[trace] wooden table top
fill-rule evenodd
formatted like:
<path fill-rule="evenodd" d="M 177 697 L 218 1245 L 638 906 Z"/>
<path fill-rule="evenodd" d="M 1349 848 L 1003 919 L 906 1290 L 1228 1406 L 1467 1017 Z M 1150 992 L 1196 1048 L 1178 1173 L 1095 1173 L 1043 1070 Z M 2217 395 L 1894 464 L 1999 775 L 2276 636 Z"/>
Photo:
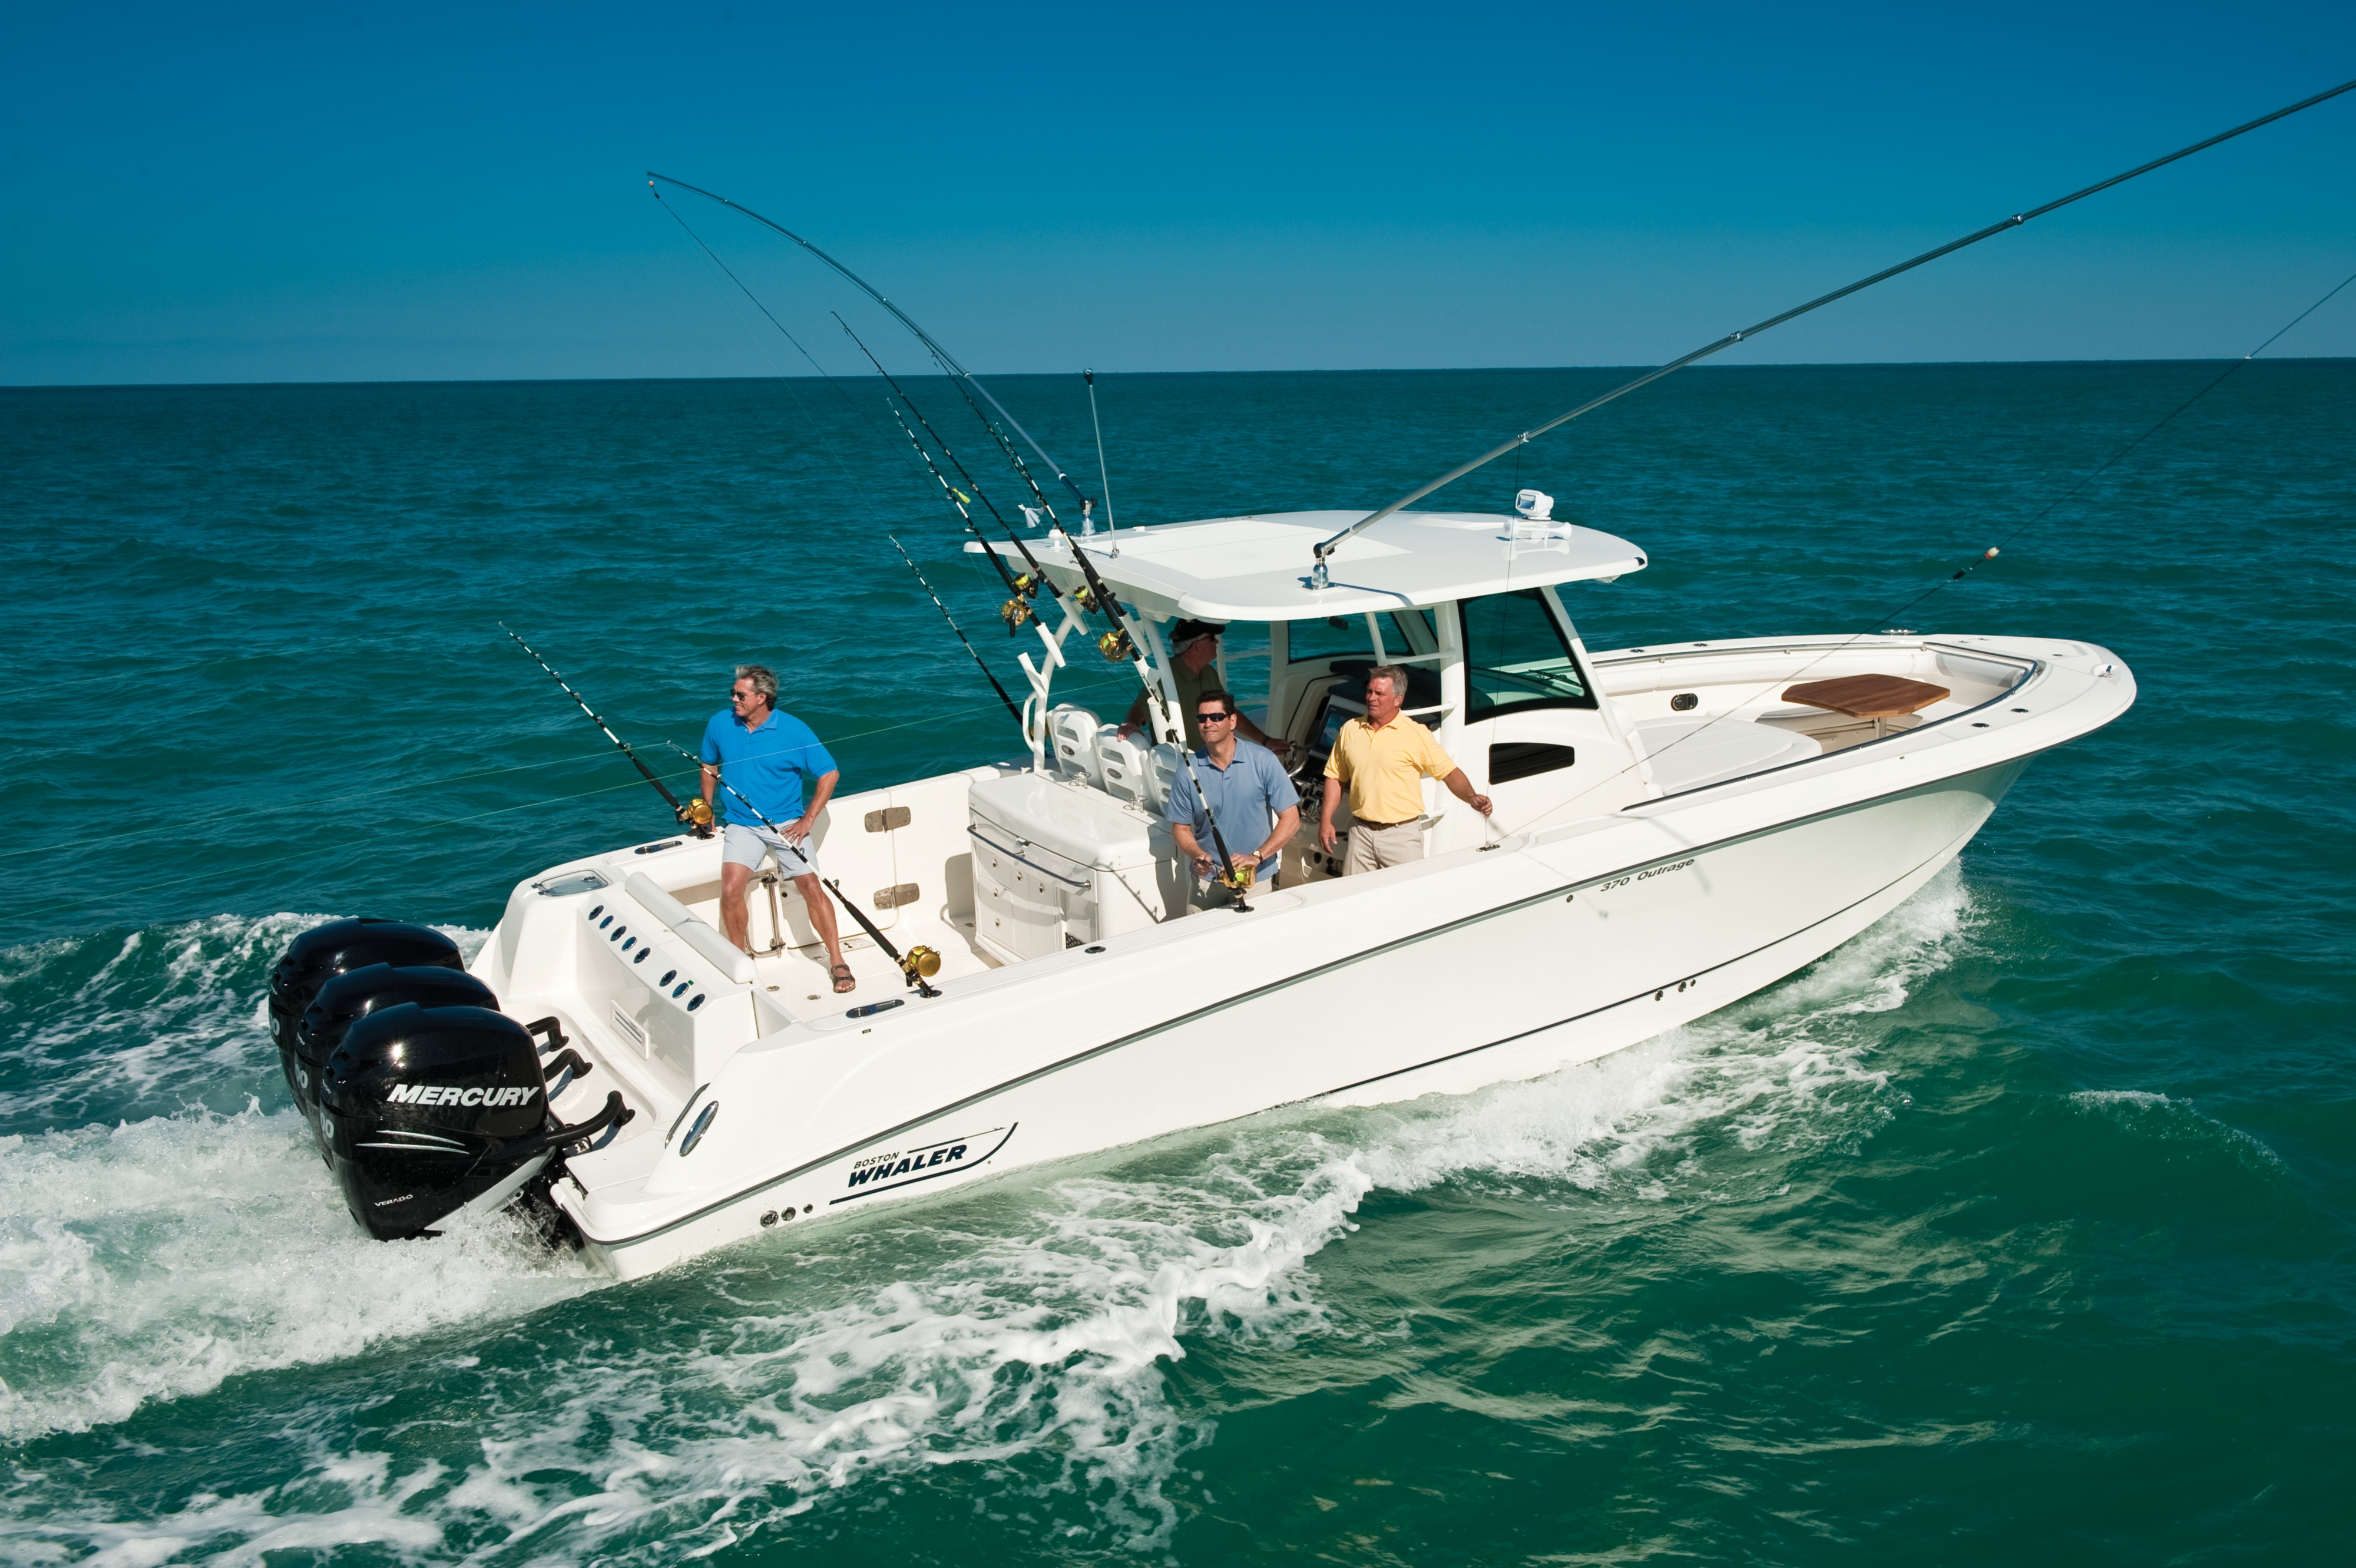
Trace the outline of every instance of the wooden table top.
<path fill-rule="evenodd" d="M 1952 695 L 1947 688 L 1890 675 L 1867 674 L 1807 682 L 1789 688 L 1783 694 L 1784 700 L 1868 719 L 1888 718 L 1912 714 Z"/>

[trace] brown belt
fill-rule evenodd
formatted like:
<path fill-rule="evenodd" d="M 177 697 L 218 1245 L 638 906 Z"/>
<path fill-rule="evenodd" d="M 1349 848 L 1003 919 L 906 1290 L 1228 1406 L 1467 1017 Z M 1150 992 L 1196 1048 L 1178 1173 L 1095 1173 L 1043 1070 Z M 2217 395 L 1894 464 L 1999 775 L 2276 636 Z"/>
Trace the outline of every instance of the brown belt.
<path fill-rule="evenodd" d="M 1421 818 L 1415 818 L 1395 822 L 1381 822 L 1359 818 L 1355 825 L 1363 826 L 1378 831 L 1387 831 L 1419 822 Z"/>

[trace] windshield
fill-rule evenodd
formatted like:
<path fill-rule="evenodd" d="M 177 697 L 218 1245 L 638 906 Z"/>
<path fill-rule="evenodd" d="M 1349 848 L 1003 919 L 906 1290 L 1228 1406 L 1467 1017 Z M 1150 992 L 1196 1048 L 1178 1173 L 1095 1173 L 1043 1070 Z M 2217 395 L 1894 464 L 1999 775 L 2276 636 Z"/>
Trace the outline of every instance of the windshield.
<path fill-rule="evenodd" d="M 1470 718 L 1478 719 L 1505 708 L 1550 707 L 1596 708 L 1597 702 L 1581 675 L 1569 640 L 1547 606 L 1542 590 L 1526 589 L 1463 601 L 1461 607 L 1465 640 Z"/>

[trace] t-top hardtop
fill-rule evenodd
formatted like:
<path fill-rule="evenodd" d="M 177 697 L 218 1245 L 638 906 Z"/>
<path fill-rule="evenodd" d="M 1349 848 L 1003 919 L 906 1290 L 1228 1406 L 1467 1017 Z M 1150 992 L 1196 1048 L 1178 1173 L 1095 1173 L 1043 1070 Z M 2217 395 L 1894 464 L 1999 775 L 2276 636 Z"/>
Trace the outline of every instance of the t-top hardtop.
<path fill-rule="evenodd" d="M 1330 585 L 1322 590 L 1311 586 L 1315 545 L 1366 515 L 1365 509 L 1255 514 L 1120 529 L 1075 539 L 1106 583 L 1153 620 L 1181 616 L 1220 621 L 1288 621 L 1428 606 L 1581 580 L 1609 581 L 1648 564 L 1640 548 L 1619 536 L 1562 521 L 1472 512 L 1399 511 L 1340 544 L 1330 558 Z M 1060 537 L 1032 545 L 1044 565 L 1076 572 L 1066 545 Z M 991 546 L 1020 566 L 1012 544 Z"/>

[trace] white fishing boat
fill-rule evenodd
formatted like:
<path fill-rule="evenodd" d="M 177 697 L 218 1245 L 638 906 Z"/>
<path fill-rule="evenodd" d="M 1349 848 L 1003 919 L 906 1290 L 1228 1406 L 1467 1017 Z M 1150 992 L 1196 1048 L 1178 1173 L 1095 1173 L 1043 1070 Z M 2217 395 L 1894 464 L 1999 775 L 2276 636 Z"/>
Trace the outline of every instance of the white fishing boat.
<path fill-rule="evenodd" d="M 1670 640 L 1590 655 L 1570 611 L 1647 559 L 1623 538 L 1515 516 L 1400 511 L 1338 547 L 1326 588 L 1304 585 L 1312 545 L 1363 512 L 1249 515 L 1139 529 L 1041 548 L 1040 561 L 1067 596 L 1084 587 L 1075 544 L 1124 604 L 1168 701 L 1176 691 L 1160 630 L 1178 617 L 1265 629 L 1270 660 L 1256 713 L 1267 733 L 1301 745 L 1312 777 L 1375 660 L 1413 671 L 1409 708 L 1494 803 L 1494 825 L 1429 781 L 1421 863 L 1340 878 L 1307 828 L 1245 909 L 1188 909 L 1194 881 L 1159 812 L 1177 760 L 1052 697 L 1066 654 L 1095 656 L 1076 607 L 1040 641 L 1017 758 L 834 799 L 814 837 L 819 863 L 896 950 L 940 955 L 926 995 L 870 936 L 847 942 L 859 991 L 835 995 L 825 952 L 789 883 L 755 892 L 752 954 L 720 934 L 720 843 L 684 834 L 568 861 L 520 885 L 470 968 L 514 1018 L 547 1017 L 590 1069 L 572 1074 L 553 1107 L 578 1124 L 616 1090 L 636 1115 L 564 1160 L 551 1196 L 599 1262 L 632 1277 L 735 1240 L 948 1192 L 1004 1172 L 1310 1100 L 1365 1105 L 1547 1074 L 1632 1045 L 1769 985 L 1865 929 L 1956 856 L 2033 756 L 2110 722 L 2134 700 L 2131 674 L 2107 650 L 2068 640 L 1973 635 Z"/>
<path fill-rule="evenodd" d="M 833 991 L 826 949 L 792 886 L 768 876 L 754 897 L 747 951 L 723 934 L 721 841 L 695 831 L 581 856 L 521 883 L 471 964 L 437 931 L 388 922 L 338 921 L 298 937 L 273 975 L 271 1010 L 289 1080 L 356 1217 L 379 1237 L 412 1236 L 530 1195 L 607 1270 L 632 1278 L 728 1244 L 946 1194 L 999 1175 L 1304 1101 L 1369 1105 L 1548 1074 L 1631 1046 L 1771 985 L 1867 929 L 1955 859 L 2033 757 L 2110 723 L 2134 702 L 2133 676 L 2109 650 L 2066 639 L 1899 631 L 1658 642 L 1590 654 L 1574 624 L 1579 607 L 1648 561 L 1634 542 L 1551 517 L 1548 498 L 1525 490 L 1509 514 L 1412 510 L 1425 497 L 1571 418 L 1795 317 L 2306 106 L 2302 103 L 2007 220 L 1704 346 L 1527 431 L 1380 509 L 1231 516 L 1075 536 L 1057 522 L 1008 429 L 1086 499 L 995 398 L 897 306 L 807 241 L 734 203 L 855 284 L 917 337 L 1031 489 L 1047 532 L 977 542 L 1007 578 L 1017 626 L 1047 604 L 1007 752 L 953 773 L 834 797 L 811 834 L 829 886 L 862 929 L 844 943 L 857 990 Z M 1194 870 L 1162 816 L 1183 760 L 1178 674 L 1163 632 L 1183 618 L 1219 623 L 1268 650 L 1264 678 L 1220 672 L 1261 729 L 1293 751 L 1311 807 L 1274 879 L 1230 908 L 1195 908 Z M 1419 861 L 1344 877 L 1314 831 L 1323 764 L 1378 664 L 1404 669 L 1408 715 L 1430 727 L 1494 816 L 1425 780 Z M 1138 671 L 1155 746 L 1055 696 L 1058 671 L 1100 654 Z M 907 435 L 960 514 L 978 489 L 895 381 Z"/>

